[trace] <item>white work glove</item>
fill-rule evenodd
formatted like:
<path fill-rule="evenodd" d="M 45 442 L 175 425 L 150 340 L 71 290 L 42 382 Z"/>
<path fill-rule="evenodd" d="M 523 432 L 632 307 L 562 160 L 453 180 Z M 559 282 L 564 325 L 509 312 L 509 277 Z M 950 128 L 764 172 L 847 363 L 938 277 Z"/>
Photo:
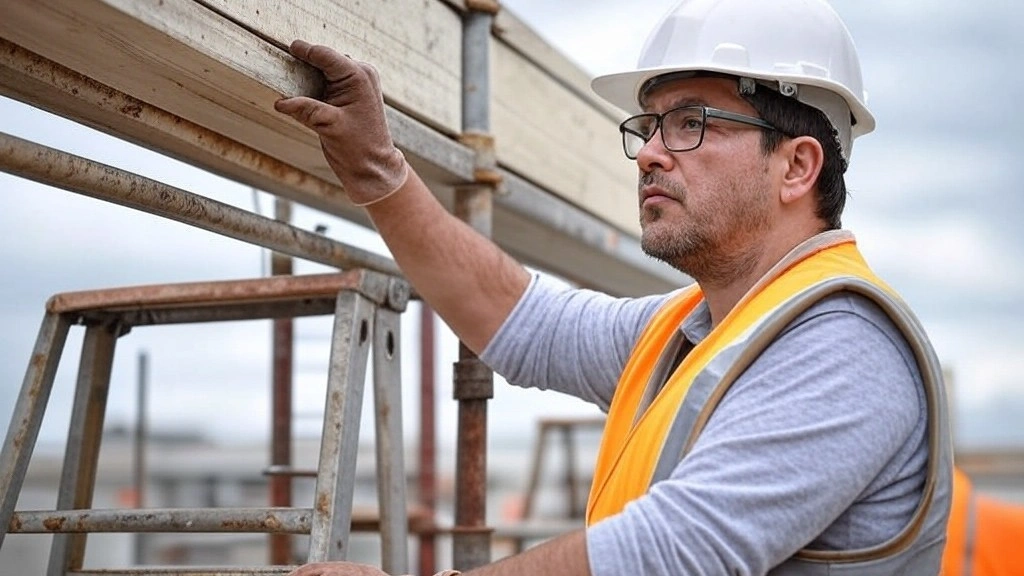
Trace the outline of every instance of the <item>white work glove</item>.
<path fill-rule="evenodd" d="M 325 46 L 313 45 L 296 39 L 289 48 L 294 57 L 319 69 L 325 77 L 325 88 L 322 100 L 302 96 L 283 98 L 275 103 L 275 110 L 288 115 L 317 133 L 326 159 L 352 202 L 359 206 L 368 206 L 394 194 L 407 180 L 409 168 L 403 155 L 394 145 L 385 118 L 383 98 L 377 71 L 369 64 L 356 61 Z"/>

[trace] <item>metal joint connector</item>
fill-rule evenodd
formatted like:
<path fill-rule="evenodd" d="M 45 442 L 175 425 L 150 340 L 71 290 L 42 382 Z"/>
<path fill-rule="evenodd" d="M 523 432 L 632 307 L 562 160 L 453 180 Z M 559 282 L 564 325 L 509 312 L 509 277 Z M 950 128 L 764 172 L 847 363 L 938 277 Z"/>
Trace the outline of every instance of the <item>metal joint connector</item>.
<path fill-rule="evenodd" d="M 478 359 L 464 359 L 454 363 L 453 378 L 454 385 L 453 390 L 453 399 L 458 400 L 485 400 L 493 398 L 493 373 L 490 368 Z"/>
<path fill-rule="evenodd" d="M 499 0 L 465 0 L 465 4 L 467 11 L 475 11 L 495 15 L 501 10 L 501 6 Z"/>
<path fill-rule="evenodd" d="M 476 183 L 487 185 L 497 189 L 503 181 L 503 177 L 497 169 L 497 161 L 494 135 L 475 132 L 465 132 L 459 136 L 459 141 L 475 151 L 474 168 L 474 179 Z"/>
<path fill-rule="evenodd" d="M 387 293 L 387 305 L 393 310 L 397 312 L 404 312 L 411 297 L 411 287 L 407 281 L 397 278 L 391 278 L 389 282 Z"/>

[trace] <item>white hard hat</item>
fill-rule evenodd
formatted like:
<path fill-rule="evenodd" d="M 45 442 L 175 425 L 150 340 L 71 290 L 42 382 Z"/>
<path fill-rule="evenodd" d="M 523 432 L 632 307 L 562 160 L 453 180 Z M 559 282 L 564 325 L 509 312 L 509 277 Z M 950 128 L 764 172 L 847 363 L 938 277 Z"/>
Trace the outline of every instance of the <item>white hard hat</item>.
<path fill-rule="evenodd" d="M 838 132 L 843 158 L 849 160 L 853 139 L 874 130 L 875 120 L 867 108 L 859 61 L 851 36 L 838 15 L 825 0 L 683 0 L 661 20 L 645 43 L 636 70 L 596 77 L 591 85 L 598 95 L 630 114 L 642 113 L 639 100 L 645 83 L 655 77 L 675 72 L 706 71 L 765 81 L 783 93 L 824 112 Z"/>

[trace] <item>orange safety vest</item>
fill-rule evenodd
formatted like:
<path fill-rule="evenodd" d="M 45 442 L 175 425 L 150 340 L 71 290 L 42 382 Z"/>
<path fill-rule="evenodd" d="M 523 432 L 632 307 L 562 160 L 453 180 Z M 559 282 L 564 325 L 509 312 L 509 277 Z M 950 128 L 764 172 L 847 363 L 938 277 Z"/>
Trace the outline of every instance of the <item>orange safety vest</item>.
<path fill-rule="evenodd" d="M 1024 576 L 1024 506 L 1004 502 L 976 493 L 968 476 L 962 470 L 954 469 L 953 500 L 947 531 L 947 541 L 942 560 L 942 576 Z"/>
<path fill-rule="evenodd" d="M 704 298 L 697 285 L 671 299 L 655 316 L 645 329 L 624 370 L 611 403 L 599 452 L 587 512 L 588 526 L 619 512 L 628 502 L 641 496 L 647 491 L 668 430 L 695 376 L 727 345 L 770 311 L 799 292 L 824 279 L 837 276 L 857 276 L 879 286 L 886 287 L 871 271 L 859 253 L 854 242 L 850 240 L 811 254 L 794 264 L 775 278 L 748 293 L 707 337 L 689 353 L 648 407 L 639 414 L 644 391 L 664 347 L 683 321 Z"/>
<path fill-rule="evenodd" d="M 654 482 L 667 477 L 689 450 L 729 387 L 761 352 L 797 315 L 831 293 L 849 291 L 864 295 L 881 307 L 904 335 L 918 362 L 926 399 L 928 423 L 928 466 L 922 496 L 912 517 L 897 535 L 873 547 L 846 551 L 803 550 L 772 570 L 772 576 L 808 575 L 856 576 L 924 573 L 939 566 L 948 522 L 952 459 L 941 367 L 920 324 L 898 296 L 871 272 L 856 247 L 851 233 L 832 230 L 805 241 L 768 272 L 666 378 L 669 356 L 680 337 L 679 326 L 704 298 L 696 285 L 669 300 L 648 323 L 628 360 L 609 409 L 587 508 L 587 526 L 621 512 L 627 503 L 642 496 Z"/>

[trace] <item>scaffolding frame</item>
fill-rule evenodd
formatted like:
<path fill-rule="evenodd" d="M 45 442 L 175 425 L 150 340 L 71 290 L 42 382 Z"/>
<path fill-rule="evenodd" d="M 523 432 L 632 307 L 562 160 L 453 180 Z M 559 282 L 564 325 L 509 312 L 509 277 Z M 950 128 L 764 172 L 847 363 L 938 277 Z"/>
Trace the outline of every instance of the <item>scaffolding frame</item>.
<path fill-rule="evenodd" d="M 494 138 L 490 133 L 490 45 L 500 4 L 494 0 L 445 1 L 451 9 L 461 11 L 463 23 L 463 81 L 462 134 L 455 140 L 389 105 L 385 108 L 394 139 L 418 169 L 425 168 L 453 188 L 453 211 L 484 236 L 491 236 L 496 205 L 510 220 L 566 237 L 619 269 L 615 272 L 589 276 L 561 268 L 552 260 L 535 262 L 511 249 L 522 260 L 555 270 L 575 282 L 619 293 L 634 293 L 677 286 L 683 277 L 643 256 L 638 240 L 497 164 Z M 276 195 L 367 225 L 366 214 L 340 200 L 345 195 L 338 185 L 294 167 L 243 144 L 107 86 L 0 37 L 0 93 L 99 128 L 127 140 L 155 147 L 160 151 Z M 361 268 L 399 277 L 400 272 L 391 260 L 164 184 L 0 133 L 0 170 L 59 188 L 167 218 L 296 257 L 343 269 Z M 452 530 L 454 567 L 465 570 L 490 562 L 491 530 L 485 523 L 487 402 L 493 395 L 492 373 L 462 345 L 455 369 L 455 398 L 459 403 L 455 525 Z M 148 140 L 153 130 L 169 136 L 158 145 Z"/>

